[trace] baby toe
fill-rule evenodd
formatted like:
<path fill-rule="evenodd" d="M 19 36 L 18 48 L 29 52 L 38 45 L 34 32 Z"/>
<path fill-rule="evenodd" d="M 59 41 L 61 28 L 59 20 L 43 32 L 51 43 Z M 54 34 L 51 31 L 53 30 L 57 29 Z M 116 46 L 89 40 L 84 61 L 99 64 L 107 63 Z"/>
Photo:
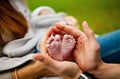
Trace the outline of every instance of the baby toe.
<path fill-rule="evenodd" d="M 56 36 L 55 34 L 55 41 L 60 41 L 61 40 L 61 36 L 57 34 Z"/>

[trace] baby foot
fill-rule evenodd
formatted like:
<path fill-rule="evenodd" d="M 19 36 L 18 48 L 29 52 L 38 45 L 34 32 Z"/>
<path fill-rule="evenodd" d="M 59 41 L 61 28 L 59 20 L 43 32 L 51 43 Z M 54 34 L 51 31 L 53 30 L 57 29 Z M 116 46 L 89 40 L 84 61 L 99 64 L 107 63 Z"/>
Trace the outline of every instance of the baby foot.
<path fill-rule="evenodd" d="M 54 35 L 56 36 L 51 35 L 51 36 L 47 41 L 47 48 L 48 52 L 50 55 L 52 57 L 57 60 L 62 61 L 68 57 L 68 55 L 69 57 L 74 47 L 76 42 L 75 41 L 74 37 L 70 35 L 64 35 L 63 38 L 62 42 L 61 40 L 61 36 L 59 35 Z"/>
<path fill-rule="evenodd" d="M 63 59 L 65 59 L 70 56 L 71 53 L 75 46 L 76 42 L 73 36 L 69 35 L 68 36 L 67 34 L 63 36 L 62 45 L 61 49 L 63 49 L 61 51 L 63 55 Z"/>
<path fill-rule="evenodd" d="M 61 36 L 59 35 L 54 35 L 56 36 L 51 35 L 49 39 L 48 38 L 46 46 L 48 51 L 48 52 L 50 56 L 57 60 L 63 60 L 61 53 L 61 43 L 62 45 L 61 40 Z"/>

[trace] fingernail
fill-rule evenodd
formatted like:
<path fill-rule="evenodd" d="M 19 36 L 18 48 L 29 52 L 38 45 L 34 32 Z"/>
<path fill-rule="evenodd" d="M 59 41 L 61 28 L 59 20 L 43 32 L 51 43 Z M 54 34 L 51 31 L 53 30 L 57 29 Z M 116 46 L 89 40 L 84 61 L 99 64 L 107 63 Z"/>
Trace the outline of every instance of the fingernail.
<path fill-rule="evenodd" d="M 83 23 L 83 26 L 88 27 L 88 24 L 85 20 Z"/>

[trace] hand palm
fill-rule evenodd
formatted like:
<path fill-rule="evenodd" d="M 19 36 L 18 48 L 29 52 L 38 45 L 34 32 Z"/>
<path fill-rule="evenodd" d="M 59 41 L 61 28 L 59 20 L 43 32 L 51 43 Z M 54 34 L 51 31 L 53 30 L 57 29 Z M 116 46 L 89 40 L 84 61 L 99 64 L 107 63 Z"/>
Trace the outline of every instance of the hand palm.
<path fill-rule="evenodd" d="M 99 54 L 99 49 L 100 47 L 94 35 L 93 31 L 89 28 L 87 23 L 85 22 L 83 22 L 83 31 L 85 32 L 82 32 L 77 29 L 73 27 L 67 26 L 68 25 L 57 24 L 56 28 L 57 28 L 56 30 L 57 32 L 65 34 L 66 33 L 71 35 L 75 37 L 77 42 L 75 48 L 73 52 L 74 56 L 74 58 L 78 64 L 80 68 L 84 71 L 86 71 L 94 69 L 97 67 L 98 67 L 98 66 L 101 61 Z"/>
<path fill-rule="evenodd" d="M 98 58 L 99 54 L 98 56 L 99 52 L 98 54 L 99 50 L 99 44 L 98 46 L 97 42 L 92 42 L 87 38 L 89 37 L 84 36 L 83 37 L 79 37 L 77 41 L 77 44 L 74 51 L 74 55 L 77 62 L 80 67 L 83 71 L 86 71 L 91 70 L 97 67 L 98 66 L 97 61 L 99 61 L 99 56 Z"/>

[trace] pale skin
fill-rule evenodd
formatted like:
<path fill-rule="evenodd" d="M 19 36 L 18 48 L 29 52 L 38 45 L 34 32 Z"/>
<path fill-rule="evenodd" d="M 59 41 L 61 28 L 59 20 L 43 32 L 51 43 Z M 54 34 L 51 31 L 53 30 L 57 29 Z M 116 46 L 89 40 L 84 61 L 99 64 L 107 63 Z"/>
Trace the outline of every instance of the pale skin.
<path fill-rule="evenodd" d="M 56 24 L 56 27 L 52 27 L 54 28 L 50 30 L 53 32 L 53 31 L 60 34 L 69 34 L 73 36 L 74 36 L 74 37 L 77 41 L 76 47 L 75 48 L 73 52 L 74 54 L 74 60 L 75 58 L 77 65 L 78 63 L 79 68 L 80 68 L 83 70 L 80 72 L 85 71 L 86 71 L 94 75 L 96 78 L 101 79 L 120 79 L 120 65 L 118 64 L 112 64 L 104 63 L 101 59 L 99 53 L 100 46 L 99 45 L 94 36 L 94 35 L 93 31 L 89 28 L 87 23 L 85 22 L 83 22 L 83 32 L 82 32 L 77 29 L 76 28 L 65 25 L 60 24 Z M 64 68 L 64 62 L 66 61 L 61 62 L 54 60 L 50 58 L 51 59 L 46 58 L 45 54 L 40 54 L 35 56 L 36 59 L 41 61 L 45 64 L 50 66 L 47 67 L 54 69 L 53 70 L 57 72 L 55 73 L 59 72 L 58 70 L 62 68 L 62 71 L 67 70 L 67 68 L 70 73 L 71 72 L 74 70 L 70 69 L 69 68 L 65 66 Z M 75 79 L 75 78 L 77 79 L 75 75 L 71 77 L 68 74 L 64 73 L 65 77 L 66 75 L 68 79 Z M 49 32 L 46 37 L 46 38 L 50 37 L 50 36 Z M 44 53 L 46 49 L 41 46 L 41 47 L 44 51 Z M 51 62 L 56 62 L 54 63 L 48 63 L 48 61 Z M 44 45 L 46 40 L 43 41 L 45 42 L 41 45 Z M 60 63 L 60 66 L 58 66 L 58 63 Z M 60 75 L 61 75 L 61 73 L 57 73 Z M 73 63 L 68 63 L 71 64 Z M 70 68 L 70 64 L 69 67 Z M 73 68 L 72 66 L 71 68 Z M 65 67 L 66 69 L 64 69 Z M 39 57 L 40 56 L 42 57 Z"/>
<path fill-rule="evenodd" d="M 46 47 L 46 43 L 49 37 L 50 37 L 54 30 L 51 26 L 50 28 L 46 34 L 43 40 L 40 45 L 41 53 L 39 54 L 34 55 L 34 59 L 38 60 L 44 63 L 44 67 L 56 74 L 64 78 L 65 79 L 77 79 L 82 72 L 79 68 L 77 64 L 76 63 L 71 61 L 72 62 L 68 61 L 61 61 L 63 62 L 55 60 L 48 55 Z"/>
<path fill-rule="evenodd" d="M 100 47 L 97 41 L 96 40 L 95 36 L 93 32 L 88 26 L 87 22 L 83 22 L 83 31 L 84 33 L 81 32 L 76 29 L 75 29 L 72 27 L 68 27 L 64 25 L 58 24 L 57 27 L 57 31 L 60 32 L 60 30 L 61 30 L 68 33 L 77 38 L 77 44 L 74 50 L 74 57 L 80 68 L 84 71 L 86 71 L 94 75 L 96 78 L 101 79 L 119 79 L 120 77 L 120 65 L 118 64 L 112 64 L 104 63 L 101 59 L 99 53 Z M 71 33 L 70 31 L 71 29 Z"/>
<path fill-rule="evenodd" d="M 41 11 L 37 14 L 40 15 L 44 15 L 53 14 L 50 10 L 46 9 L 45 9 Z"/>
<path fill-rule="evenodd" d="M 78 21 L 72 16 L 66 16 L 62 19 L 66 22 L 67 25 L 73 26 L 77 28 L 78 28 L 79 24 L 78 26 Z M 38 13 L 38 16 L 42 15 L 55 14 L 53 13 L 49 10 L 49 9 L 45 9 L 41 11 Z"/>
<path fill-rule="evenodd" d="M 57 34 L 53 35 L 52 33 L 51 36 L 48 38 L 46 46 L 49 54 L 50 56 L 57 60 L 62 61 L 66 59 L 67 59 L 67 56 L 68 58 L 71 54 L 74 47 L 76 43 L 76 42 L 73 36 L 65 34 L 65 36 L 64 34 L 62 38 L 59 34 Z"/>
<path fill-rule="evenodd" d="M 19 79 L 35 79 L 45 76 L 45 77 L 49 76 L 47 77 L 52 76 L 57 76 L 57 75 L 53 73 L 46 68 L 45 68 L 43 63 L 39 61 L 33 61 L 27 65 L 23 67 L 17 68 L 15 73 L 15 70 L 12 71 L 12 79 L 16 79 L 18 78 Z M 31 71 L 33 72 L 28 72 Z M 17 78 L 16 78 L 16 77 L 17 77 Z"/>
<path fill-rule="evenodd" d="M 64 67 L 60 68 L 63 70 L 61 70 L 59 68 L 61 67 L 59 65 L 55 70 L 54 68 L 55 66 L 50 69 L 49 70 L 50 67 L 45 66 L 43 62 L 42 64 L 43 60 L 42 62 L 38 61 L 35 60 L 34 62 L 30 63 L 30 64 L 25 66 L 21 68 L 17 68 L 16 70 L 18 78 L 21 79 L 33 79 L 40 78 L 42 75 L 42 77 L 45 76 L 45 77 L 50 76 L 51 77 L 52 76 L 56 76 L 61 75 L 59 76 L 64 76 L 65 79 L 69 78 L 69 77 L 73 78 L 73 76 L 77 76 L 75 77 L 77 78 L 81 72 L 79 69 L 79 68 L 76 63 L 70 62 L 71 63 L 67 62 L 63 62 L 67 64 L 69 65 L 68 66 L 70 65 L 72 65 L 72 66 L 71 68 L 71 66 L 67 69 L 67 65 L 66 66 L 66 67 Z M 70 70 L 68 69 L 72 69 L 72 67 L 73 67 L 74 69 L 72 70 L 75 70 L 71 73 L 68 73 L 64 74 L 64 71 L 68 71 Z M 16 79 L 15 74 L 15 70 L 13 70 L 12 73 L 12 78 L 15 79 Z M 75 21 L 76 22 L 78 21 L 73 17 L 69 17 L 69 15 L 67 18 L 74 20 L 73 22 Z M 59 69 L 59 73 L 58 71 L 57 73 L 55 72 L 53 72 L 53 70 L 56 71 L 58 68 Z M 59 64 L 60 63 L 56 63 L 52 62 L 55 64 Z M 32 71 L 33 72 L 28 72 L 28 71 Z M 50 29 L 48 32 L 50 33 Z M 36 55 L 33 56 L 36 57 Z M 76 23 L 72 23 L 75 24 L 76 24 Z M 70 22 L 72 22 L 71 20 Z M 49 64 L 51 64 L 50 62 Z M 67 70 L 65 70 L 64 69 L 66 69 Z M 70 76 L 67 76 L 68 75 Z"/>

